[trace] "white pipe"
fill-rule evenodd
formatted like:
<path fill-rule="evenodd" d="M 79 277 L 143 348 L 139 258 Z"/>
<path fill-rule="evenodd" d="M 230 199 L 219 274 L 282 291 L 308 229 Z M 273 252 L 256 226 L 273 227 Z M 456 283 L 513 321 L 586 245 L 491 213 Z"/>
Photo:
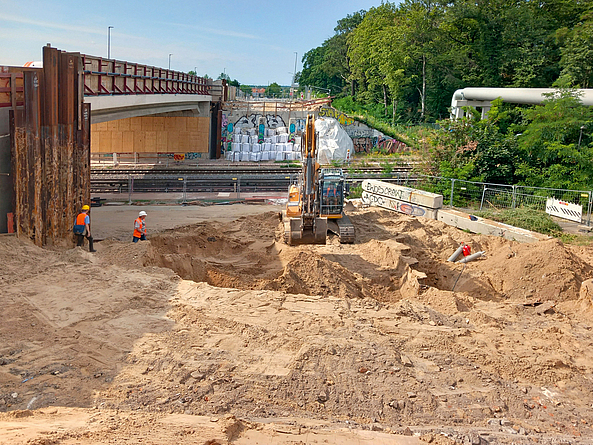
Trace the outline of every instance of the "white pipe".
<path fill-rule="evenodd" d="M 466 257 L 465 257 L 457 262 L 458 263 L 467 263 L 474 260 L 479 258 L 485 254 L 485 251 L 481 251 L 476 253 L 475 253 Z"/>
<path fill-rule="evenodd" d="M 462 89 L 456 90 L 452 96 L 451 109 L 451 117 L 455 119 L 463 116 L 463 111 L 460 106 L 473 106 L 490 108 L 491 102 L 499 97 L 505 102 L 524 104 L 540 104 L 548 98 L 543 94 L 555 93 L 561 91 L 553 88 L 498 88 L 476 87 L 469 87 Z M 593 89 L 577 89 L 576 92 L 582 104 L 588 106 L 593 106 Z"/>
<path fill-rule="evenodd" d="M 461 253 L 463 249 L 463 245 L 460 245 L 457 250 L 449 257 L 447 261 L 450 262 L 454 262 Z"/>

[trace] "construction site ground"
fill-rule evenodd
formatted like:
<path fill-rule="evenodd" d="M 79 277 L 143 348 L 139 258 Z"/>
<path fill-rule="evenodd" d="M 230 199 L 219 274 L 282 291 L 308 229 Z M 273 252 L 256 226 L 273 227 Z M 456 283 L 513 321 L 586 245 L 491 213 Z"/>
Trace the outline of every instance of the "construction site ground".
<path fill-rule="evenodd" d="M 593 303 L 593 253 L 590 248 L 563 244 L 555 239 L 529 244 L 467 233 L 438 222 L 375 209 L 355 209 L 349 213 L 358 234 L 353 245 L 342 245 L 331 235 L 326 245 L 286 246 L 277 205 L 236 204 L 205 206 L 106 206 L 92 209 L 91 218 L 97 253 L 81 248 L 42 248 L 13 236 L 0 236 L 1 319 L 0 328 L 0 444 L 56 445 L 125 444 L 476 444 L 593 444 Z M 463 241 L 486 256 L 465 266 L 446 261 Z M 148 242 L 131 243 L 132 223 L 141 208 L 147 211 Z"/>

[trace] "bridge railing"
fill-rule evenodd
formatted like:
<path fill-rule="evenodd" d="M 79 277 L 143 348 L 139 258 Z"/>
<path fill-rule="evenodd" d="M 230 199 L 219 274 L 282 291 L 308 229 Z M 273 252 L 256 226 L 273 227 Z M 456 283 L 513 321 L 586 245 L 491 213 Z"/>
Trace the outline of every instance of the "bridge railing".
<path fill-rule="evenodd" d="M 210 94 L 210 86 L 207 79 L 181 72 L 151 66 L 88 55 L 81 55 L 84 73 L 84 96 L 151 94 L 199 94 L 206 95 Z"/>

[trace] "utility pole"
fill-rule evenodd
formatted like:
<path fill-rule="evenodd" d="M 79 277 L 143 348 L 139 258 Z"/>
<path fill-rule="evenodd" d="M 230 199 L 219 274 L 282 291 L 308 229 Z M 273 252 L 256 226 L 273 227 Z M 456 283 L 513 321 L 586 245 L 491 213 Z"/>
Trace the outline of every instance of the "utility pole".
<path fill-rule="evenodd" d="M 111 29 L 115 28 L 112 26 L 108 26 L 108 57 L 106 58 L 110 59 L 111 57 L 110 49 L 111 43 Z"/>
<path fill-rule="evenodd" d="M 295 65 L 293 75 L 293 87 L 296 83 L 297 63 L 297 52 L 294 52 L 295 56 Z"/>

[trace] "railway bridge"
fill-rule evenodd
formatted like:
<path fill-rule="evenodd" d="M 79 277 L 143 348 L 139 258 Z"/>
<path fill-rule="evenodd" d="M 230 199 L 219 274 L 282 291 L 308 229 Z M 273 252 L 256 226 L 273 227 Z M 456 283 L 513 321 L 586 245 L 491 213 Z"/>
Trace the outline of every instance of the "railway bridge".
<path fill-rule="evenodd" d="M 20 67 L 0 66 L 0 233 L 15 228 L 17 235 L 30 237 L 37 245 L 71 244 L 71 224 L 81 205 L 90 201 L 90 151 L 122 152 L 122 146 L 134 151 L 134 144 L 149 150 L 164 146 L 166 152 L 192 151 L 206 157 L 216 157 L 216 137 L 211 138 L 212 127 L 217 129 L 216 115 L 227 92 L 226 84 L 162 68 L 75 53 L 61 51 L 48 45 L 44 47 L 42 67 Z M 6 217 L 12 213 L 14 224 Z"/>

